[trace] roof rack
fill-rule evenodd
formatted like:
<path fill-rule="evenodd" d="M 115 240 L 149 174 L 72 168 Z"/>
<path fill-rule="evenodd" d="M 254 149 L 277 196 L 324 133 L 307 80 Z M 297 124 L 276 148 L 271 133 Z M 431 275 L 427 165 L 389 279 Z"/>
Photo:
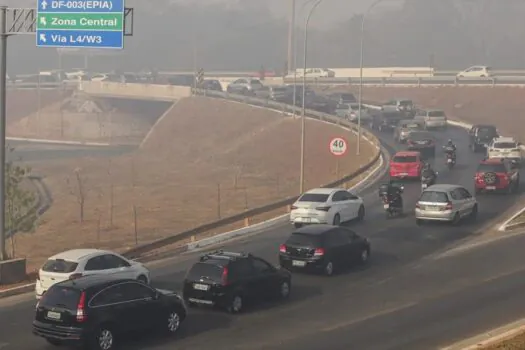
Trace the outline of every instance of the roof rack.
<path fill-rule="evenodd" d="M 253 255 L 251 253 L 237 252 L 231 252 L 222 250 L 218 250 L 213 252 L 207 253 L 201 256 L 200 259 L 201 262 L 204 261 L 211 259 L 220 259 L 235 260 L 239 258 L 243 258 L 250 257 Z"/>

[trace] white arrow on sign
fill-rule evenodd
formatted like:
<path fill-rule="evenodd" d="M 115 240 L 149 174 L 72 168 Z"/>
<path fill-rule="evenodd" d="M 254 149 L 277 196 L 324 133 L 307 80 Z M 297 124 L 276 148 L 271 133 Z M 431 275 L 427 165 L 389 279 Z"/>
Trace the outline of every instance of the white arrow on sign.
<path fill-rule="evenodd" d="M 347 151 L 347 144 L 346 140 L 340 137 L 335 137 L 337 138 L 333 138 L 330 142 L 329 148 L 331 153 L 336 156 L 343 156 Z"/>
<path fill-rule="evenodd" d="M 46 10 L 48 3 L 47 4 L 46 0 L 44 0 L 41 2 L 41 6 L 43 10 Z"/>
<path fill-rule="evenodd" d="M 47 41 L 46 36 L 45 34 L 40 34 L 40 36 L 39 36 L 41 41 L 44 43 L 48 42 Z"/>
<path fill-rule="evenodd" d="M 45 26 L 47 25 L 46 17 L 40 17 L 40 23 Z"/>

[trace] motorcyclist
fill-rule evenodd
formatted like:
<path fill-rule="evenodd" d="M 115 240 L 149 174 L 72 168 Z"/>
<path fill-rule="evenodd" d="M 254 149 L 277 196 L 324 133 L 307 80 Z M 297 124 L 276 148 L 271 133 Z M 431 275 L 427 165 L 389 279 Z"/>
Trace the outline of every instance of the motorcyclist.
<path fill-rule="evenodd" d="M 445 153 L 450 154 L 451 154 L 453 160 L 456 161 L 456 152 L 457 148 L 456 146 L 450 138 L 447 142 L 448 143 L 444 146 L 443 147 L 445 151 Z"/>
<path fill-rule="evenodd" d="M 399 185 L 392 178 L 389 182 L 387 192 L 387 197 L 389 202 L 393 205 L 398 208 L 402 208 L 403 206 L 403 200 L 401 195 L 402 191 L 402 190 Z"/>
<path fill-rule="evenodd" d="M 437 176 L 436 172 L 434 170 L 429 163 L 425 163 L 421 173 L 421 179 L 429 186 L 431 186 L 435 184 Z"/>

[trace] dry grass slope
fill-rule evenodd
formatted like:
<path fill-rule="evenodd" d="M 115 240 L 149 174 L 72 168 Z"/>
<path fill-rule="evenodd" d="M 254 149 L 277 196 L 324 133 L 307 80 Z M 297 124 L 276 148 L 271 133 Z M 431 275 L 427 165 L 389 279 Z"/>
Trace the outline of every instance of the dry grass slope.
<path fill-rule="evenodd" d="M 120 250 L 133 246 L 136 238 L 139 244 L 163 237 L 230 215 L 296 194 L 298 190 L 300 141 L 300 122 L 280 113 L 230 102 L 199 97 L 181 100 L 159 124 L 150 140 L 136 153 L 114 158 L 82 158 L 34 164 L 33 169 L 45 175 L 56 202 L 44 217 L 35 233 L 16 235 L 17 255 L 28 257 L 30 266 L 35 266 L 51 253 L 74 247 L 101 247 Z M 371 160 L 376 150 L 364 142 L 360 157 L 355 156 L 355 135 L 327 123 L 307 121 L 306 171 L 306 187 L 315 187 L 354 171 Z M 328 146 L 330 139 L 336 136 L 346 137 L 350 145 L 349 153 L 339 159 L 339 174 L 336 174 L 336 160 L 329 153 Z M 79 187 L 74 170 L 78 172 L 85 195 L 84 222 L 80 222 Z"/>

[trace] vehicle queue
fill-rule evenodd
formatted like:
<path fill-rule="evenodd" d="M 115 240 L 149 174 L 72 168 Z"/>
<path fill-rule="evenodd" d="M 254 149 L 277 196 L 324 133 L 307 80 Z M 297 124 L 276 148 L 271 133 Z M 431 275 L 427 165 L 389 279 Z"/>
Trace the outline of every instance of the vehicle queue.
<path fill-rule="evenodd" d="M 363 198 L 345 188 L 316 188 L 303 193 L 291 207 L 290 222 L 295 228 L 276 250 L 280 266 L 275 266 L 266 260 L 248 253 L 230 252 L 221 250 L 204 254 L 188 271 L 183 282 L 182 293 L 155 288 L 151 285 L 150 274 L 145 266 L 113 252 L 94 249 L 76 249 L 51 256 L 39 271 L 36 286 L 37 302 L 33 324 L 33 333 L 53 345 L 84 345 L 91 349 L 112 350 L 118 345 L 124 334 L 147 330 L 172 336 L 178 332 L 188 313 L 188 308 L 200 306 L 221 309 L 231 313 L 239 313 L 252 304 L 269 300 L 287 300 L 292 292 L 292 272 L 303 271 L 314 272 L 329 276 L 349 266 L 368 263 L 372 252 L 371 242 L 341 223 L 365 219 L 366 210 Z M 414 180 L 422 183 L 421 194 L 414 209 L 416 223 L 420 225 L 432 221 L 447 221 L 457 225 L 464 219 L 475 220 L 479 209 L 475 197 L 463 185 L 438 183 L 438 174 L 430 165 L 430 160 L 438 156 L 435 139 L 429 129 L 446 129 L 446 117 L 443 111 L 420 112 L 404 99 L 388 103 L 389 108 L 397 109 L 396 124 L 384 120 L 385 116 L 372 116 L 371 126 L 383 132 L 390 130 L 397 142 L 406 145 L 406 150 L 392 155 L 389 165 L 389 182 L 379 186 L 379 195 L 388 218 L 404 214 L 402 194 L 404 190 L 403 181 Z M 480 162 L 474 178 L 475 194 L 499 190 L 513 193 L 519 190 L 519 167 L 522 162 L 520 144 L 511 138 L 499 136 L 495 127 L 488 125 L 475 125 L 469 132 L 471 151 L 476 152 L 486 148 L 486 158 Z M 456 147 L 450 139 L 443 148 L 445 162 L 451 172 L 456 162 Z"/>

